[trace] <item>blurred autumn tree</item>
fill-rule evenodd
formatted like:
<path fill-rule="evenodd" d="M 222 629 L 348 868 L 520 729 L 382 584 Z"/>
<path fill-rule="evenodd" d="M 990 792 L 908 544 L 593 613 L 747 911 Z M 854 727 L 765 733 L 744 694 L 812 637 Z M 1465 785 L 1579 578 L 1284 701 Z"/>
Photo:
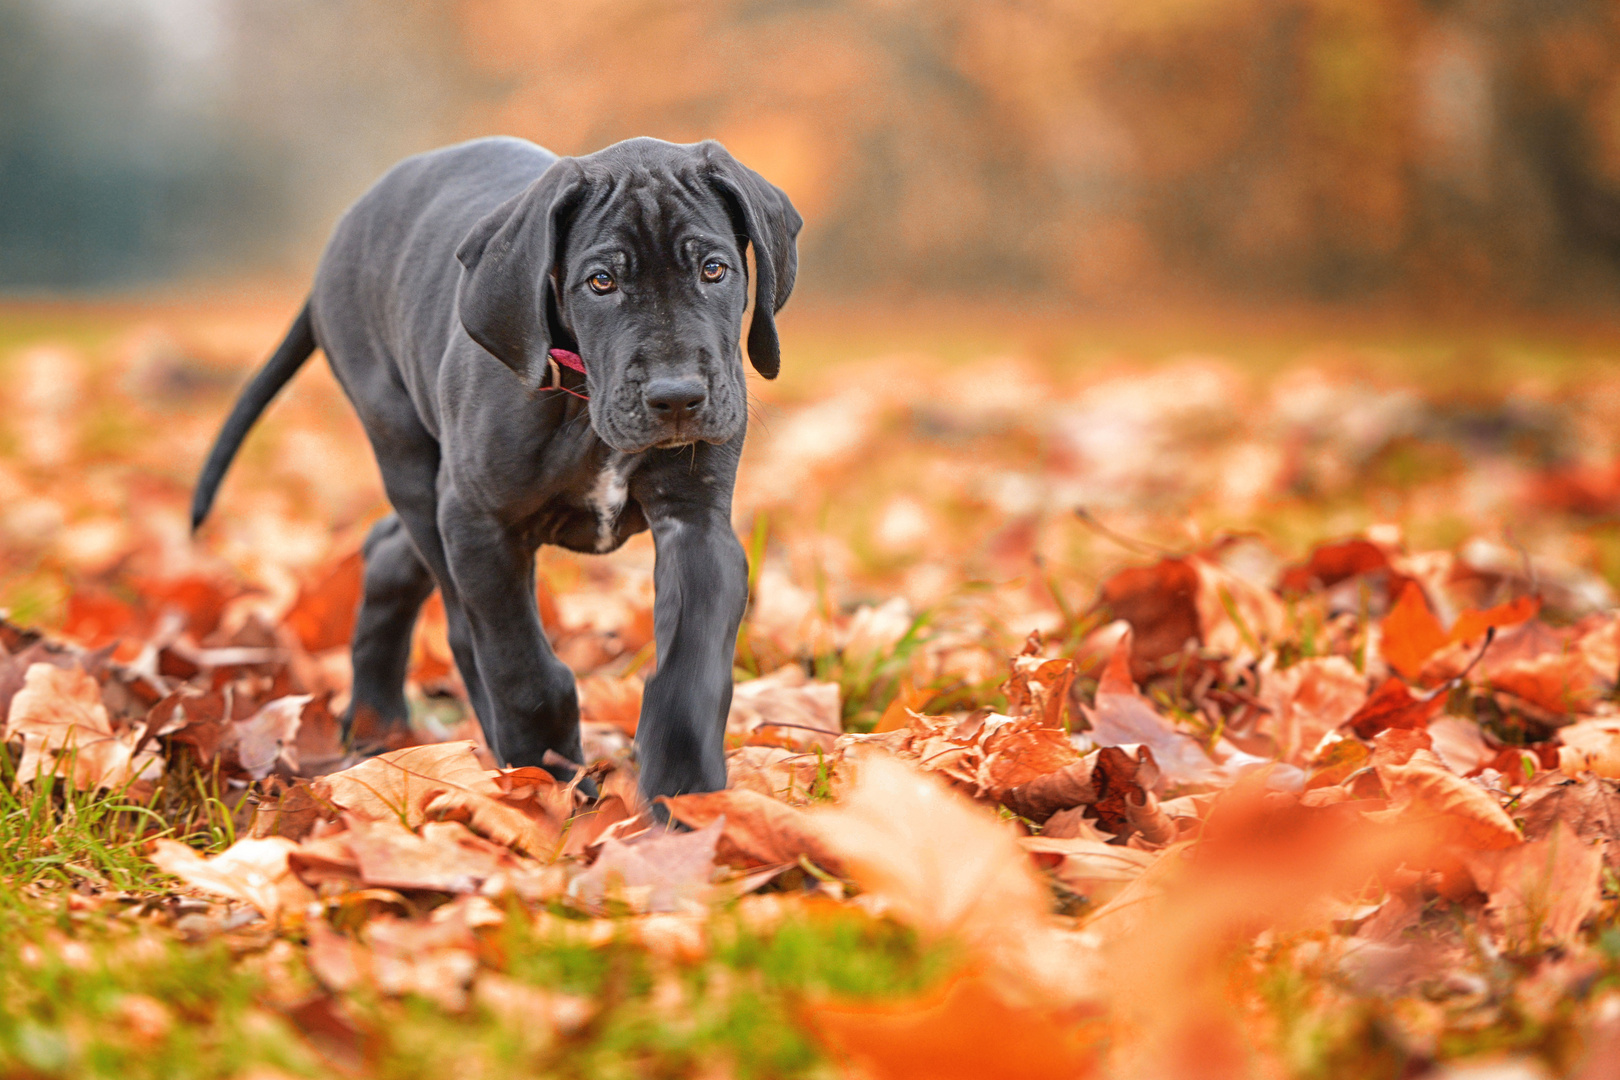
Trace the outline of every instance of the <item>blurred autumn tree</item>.
<path fill-rule="evenodd" d="M 247 147 L 274 146 L 281 194 L 322 190 L 329 197 L 306 200 L 312 232 L 394 155 L 444 139 L 502 130 L 575 154 L 639 133 L 683 141 L 714 136 L 789 191 L 805 212 L 804 287 L 825 293 L 1032 292 L 1105 305 L 1147 296 L 1242 294 L 1253 299 L 1353 299 L 1401 294 L 1430 299 L 1603 300 L 1620 280 L 1620 12 L 1606 0 L 720 0 L 699 5 L 640 0 L 593 6 L 546 0 L 432 0 L 402 9 L 379 0 L 289 4 L 257 0 L 214 0 L 232 41 L 224 112 Z M 0 177 L 0 216 L 13 194 Z"/>

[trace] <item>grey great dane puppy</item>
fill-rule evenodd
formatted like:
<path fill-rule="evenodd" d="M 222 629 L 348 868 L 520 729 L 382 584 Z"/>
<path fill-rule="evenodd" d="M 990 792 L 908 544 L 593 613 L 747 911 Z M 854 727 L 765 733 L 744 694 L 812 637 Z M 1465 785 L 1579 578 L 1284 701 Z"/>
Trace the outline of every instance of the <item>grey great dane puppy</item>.
<path fill-rule="evenodd" d="M 755 298 L 746 345 L 751 362 L 766 379 L 779 372 L 779 344 L 774 319 L 795 283 L 800 216 L 783 193 L 711 141 L 686 146 L 636 138 L 583 157 L 562 158 L 523 140 L 491 137 L 419 155 L 395 167 L 342 216 L 322 258 L 310 297 L 275 354 L 247 386 L 222 428 L 196 486 L 191 522 L 200 527 L 235 451 L 260 413 L 317 347 L 323 350 L 369 436 L 393 511 L 366 539 L 364 591 L 353 640 L 353 697 L 345 725 L 364 715 L 385 728 L 407 721 L 404 682 L 416 614 L 436 586 L 443 594 L 453 655 L 491 749 L 507 765 L 540 765 L 565 778 L 582 758 L 575 679 L 547 645 L 535 605 L 534 553 L 541 543 L 600 554 L 647 528 L 655 540 L 657 672 L 647 683 L 636 744 L 647 797 L 723 788 L 726 778 L 722 736 L 731 696 L 735 638 L 746 601 L 748 564 L 730 522 L 734 481 L 746 429 L 747 395 L 739 341 L 748 294 L 744 247 L 755 246 Z"/>

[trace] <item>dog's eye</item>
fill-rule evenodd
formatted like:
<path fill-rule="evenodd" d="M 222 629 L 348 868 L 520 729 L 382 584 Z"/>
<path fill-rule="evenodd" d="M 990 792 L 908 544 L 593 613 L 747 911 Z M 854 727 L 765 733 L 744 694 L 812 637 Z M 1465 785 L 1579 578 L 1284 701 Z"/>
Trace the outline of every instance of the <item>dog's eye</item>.
<path fill-rule="evenodd" d="M 701 275 L 704 281 L 710 283 L 717 283 L 723 279 L 727 270 L 726 265 L 716 260 L 711 259 L 703 265 Z"/>
<path fill-rule="evenodd" d="M 588 284 L 592 291 L 600 295 L 613 292 L 616 288 L 616 283 L 612 275 L 605 271 L 599 271 L 588 278 Z"/>

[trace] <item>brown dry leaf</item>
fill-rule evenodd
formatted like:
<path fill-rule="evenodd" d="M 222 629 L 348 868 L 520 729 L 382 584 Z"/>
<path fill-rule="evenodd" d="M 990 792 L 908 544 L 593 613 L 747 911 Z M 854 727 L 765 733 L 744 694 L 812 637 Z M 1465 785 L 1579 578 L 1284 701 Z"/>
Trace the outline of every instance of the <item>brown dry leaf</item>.
<path fill-rule="evenodd" d="M 1334 586 L 1361 574 L 1393 573 L 1389 557 L 1384 549 L 1366 539 L 1358 537 L 1317 546 L 1304 564 L 1291 567 L 1283 573 L 1279 589 L 1286 594 L 1300 594 Z"/>
<path fill-rule="evenodd" d="M 860 761 L 856 783 L 841 804 L 814 813 L 815 824 L 827 848 L 839 857 L 849 875 L 896 917 L 934 938 L 952 938 L 964 944 L 1012 985 L 1037 989 L 1051 1001 L 1076 1001 L 1094 992 L 1088 952 L 1074 941 L 1057 934 L 1049 921 L 1047 893 L 1012 832 L 990 815 L 932 777 L 884 754 L 873 754 Z"/>
<path fill-rule="evenodd" d="M 1522 952 L 1573 944 L 1583 922 L 1601 903 L 1600 875 L 1604 863 L 1601 848 L 1581 839 L 1564 822 L 1557 822 L 1545 838 L 1502 849 L 1469 854 L 1467 864 L 1477 886 L 1488 895 L 1487 915 L 1509 949 Z"/>
<path fill-rule="evenodd" d="M 1086 711 L 1092 741 L 1100 746 L 1144 745 L 1150 748 L 1164 781 L 1175 784 L 1204 784 L 1222 779 L 1222 772 L 1197 740 L 1173 727 L 1136 688 L 1130 673 L 1130 659 L 1133 650 L 1131 634 L 1127 633 L 1118 642 L 1099 683 L 1095 707 Z"/>
<path fill-rule="evenodd" d="M 319 575 L 304 585 L 284 621 L 292 630 L 306 651 L 315 653 L 345 645 L 351 638 L 363 586 L 364 566 L 363 552 L 357 550 L 334 561 Z"/>
<path fill-rule="evenodd" d="M 1379 820 L 1400 820 L 1407 824 L 1430 827 L 1438 841 L 1474 851 L 1496 850 L 1515 846 L 1522 841 L 1517 828 L 1493 796 L 1477 785 L 1451 772 L 1430 749 L 1417 749 L 1403 764 L 1375 752 L 1374 762 L 1379 777 L 1394 802 L 1390 809 L 1379 813 Z"/>
<path fill-rule="evenodd" d="M 652 829 L 625 842 L 609 837 L 589 870 L 569 883 L 569 895 L 590 909 L 600 911 L 606 899 L 619 899 L 636 912 L 671 912 L 693 907 L 700 909 L 709 894 L 717 847 L 725 823 L 718 819 L 690 833 Z"/>
<path fill-rule="evenodd" d="M 1367 701 L 1367 680 L 1346 657 L 1329 656 L 1305 659 L 1279 671 L 1267 671 L 1263 677 L 1260 699 L 1270 710 L 1257 729 L 1275 740 L 1281 760 L 1296 761 L 1316 747 L 1325 735 L 1351 718 Z"/>
<path fill-rule="evenodd" d="M 616 679 L 600 676 L 590 676 L 579 680 L 578 687 L 581 722 L 608 724 L 629 736 L 634 736 L 638 726 L 645 684 L 639 675 L 631 675 L 624 678 Z"/>
<path fill-rule="evenodd" d="M 1101 1019 L 1008 1003 L 996 987 L 975 974 L 955 978 L 940 989 L 907 1001 L 887 1002 L 819 1000 L 806 1004 L 803 1014 L 820 1040 L 836 1055 L 859 1065 L 862 1075 L 885 1080 L 1032 1080 L 1038 1078 L 1073 1080 L 1095 1075 L 1105 1032 Z"/>
<path fill-rule="evenodd" d="M 1044 834 L 1038 837 L 1022 837 L 1018 843 L 1034 857 L 1037 866 L 1053 875 L 1067 887 L 1097 903 L 1104 903 L 1116 895 L 1160 856 L 1124 846 L 1086 838 L 1056 838 Z"/>
<path fill-rule="evenodd" d="M 419 921 L 384 915 L 369 919 L 361 933 L 368 953 L 370 976 L 378 991 L 395 996 L 413 994 L 430 999 L 448 1011 L 459 1012 L 467 1006 L 467 990 L 478 970 L 477 942 L 466 923 L 459 919 Z"/>
<path fill-rule="evenodd" d="M 562 789 L 547 772 L 533 768 L 503 772 L 486 769 L 478 762 L 475 744 L 470 739 L 393 751 L 368 760 L 351 768 L 313 781 L 310 789 L 315 798 L 367 820 L 400 822 L 413 829 L 432 816 L 459 820 L 490 839 L 544 859 L 554 854 L 565 813 Z"/>
<path fill-rule="evenodd" d="M 814 819 L 802 811 L 748 789 L 735 788 L 722 791 L 660 798 L 674 819 L 692 828 L 706 828 L 724 817 L 725 824 L 717 856 L 722 863 L 739 868 L 773 867 L 795 862 L 801 857 L 834 874 L 842 873 L 842 865 L 833 848 L 827 844 Z"/>
<path fill-rule="evenodd" d="M 843 732 L 837 683 L 811 681 L 799 664 L 789 664 L 768 675 L 736 685 L 726 726 L 728 743 L 785 747 L 797 751 L 831 751 L 837 738 Z"/>
<path fill-rule="evenodd" d="M 68 775 L 79 790 L 107 788 L 120 789 L 139 780 L 155 780 L 162 772 L 162 760 L 151 752 L 134 753 L 133 746 L 140 738 L 136 729 L 115 733 L 96 680 L 79 667 L 61 668 L 48 663 L 33 663 L 27 670 L 22 688 L 12 697 L 3 740 L 21 740 L 24 748 L 16 770 L 17 783 L 30 783 L 42 774 Z"/>
<path fill-rule="evenodd" d="M 815 755 L 801 754 L 781 747 L 745 746 L 727 753 L 728 787 L 748 789 L 773 798 L 800 804 L 805 801 L 816 776 L 820 763 Z"/>
<path fill-rule="evenodd" d="M 1154 669 L 1162 659 L 1182 651 L 1189 641 L 1201 643 L 1200 615 L 1197 601 L 1200 585 L 1199 573 L 1186 559 L 1163 559 L 1152 567 L 1135 567 L 1120 571 L 1102 584 L 1096 607 L 1107 612 L 1111 618 L 1123 620 L 1131 625 L 1130 648 L 1131 674 L 1140 677 Z"/>
<path fill-rule="evenodd" d="M 1615 842 L 1620 835 L 1620 792 L 1613 781 L 1588 773 L 1572 778 L 1557 772 L 1546 772 L 1537 776 L 1524 790 L 1515 809 L 1515 815 L 1523 819 L 1526 840 L 1536 841 L 1549 837 L 1558 825 L 1565 825 L 1583 843 L 1601 842 L 1609 868 L 1620 871 L 1620 843 Z"/>
<path fill-rule="evenodd" d="M 1559 749 L 1559 768 L 1565 774 L 1576 777 L 1587 771 L 1597 776 L 1613 779 L 1620 778 L 1620 716 L 1580 721 L 1558 730 L 1558 736 L 1563 745 Z"/>
<path fill-rule="evenodd" d="M 1383 731 L 1394 729 L 1423 729 L 1438 715 L 1445 704 L 1445 693 L 1435 693 L 1422 698 L 1414 697 L 1404 682 L 1397 678 L 1391 677 L 1381 684 L 1349 718 L 1347 725 L 1358 737 L 1369 740 Z"/>
<path fill-rule="evenodd" d="M 278 778 L 272 778 L 262 794 L 253 819 L 251 835 L 257 838 L 279 836 L 296 841 L 305 837 L 325 815 L 327 809 L 312 795 L 307 781 L 299 780 L 285 786 Z"/>
<path fill-rule="evenodd" d="M 155 865 L 198 889 L 249 904 L 272 923 L 283 910 L 295 910 L 314 899 L 314 894 L 290 871 L 288 857 L 299 846 L 281 836 L 262 839 L 242 839 L 218 855 L 206 858 L 184 844 L 168 839 L 155 839 L 149 856 Z"/>
<path fill-rule="evenodd" d="M 233 725 L 235 747 L 241 767 L 254 779 L 264 779 L 281 761 L 292 774 L 300 770 L 296 742 L 304 709 L 314 698 L 310 695 L 291 695 L 270 701 L 251 716 Z"/>
<path fill-rule="evenodd" d="M 1043 717 L 1035 716 L 1022 719 L 1012 719 L 992 716 L 986 719 L 980 740 L 983 758 L 979 766 L 978 793 L 1001 801 L 1011 789 L 1018 789 L 1079 763 L 1082 756 L 1061 728 L 1046 725 Z M 1059 809 L 1078 804 L 1068 803 L 1052 808 Z"/>
<path fill-rule="evenodd" d="M 1288 626 L 1287 610 L 1277 594 L 1228 571 L 1208 558 L 1199 555 L 1188 561 L 1199 577 L 1195 605 L 1198 612 L 1202 643 L 1208 648 L 1227 656 L 1249 659 L 1257 659 L 1269 643 L 1284 637 Z"/>
<path fill-rule="evenodd" d="M 1097 802 L 1101 794 L 1095 772 L 1100 750 L 1055 770 L 1039 775 L 1022 784 L 1001 790 L 999 800 L 1017 815 L 1038 823 L 1045 822 L 1056 813 L 1074 808 L 1089 807 Z"/>
<path fill-rule="evenodd" d="M 1498 754 L 1487 742 L 1479 725 L 1469 720 L 1453 716 L 1441 716 L 1428 725 L 1427 730 L 1433 750 L 1447 768 L 1461 776 L 1468 776 L 1491 761 Z"/>
<path fill-rule="evenodd" d="M 1068 703 L 1069 691 L 1077 672 L 1077 666 L 1073 660 L 1066 658 L 1049 659 L 1040 656 L 1042 644 L 1039 632 L 1030 635 L 1020 655 L 1012 657 L 1010 678 L 1000 687 L 1008 702 L 1008 713 L 1013 716 L 1030 719 L 1043 726 L 1056 729 L 1064 727 L 1064 714 Z"/>
<path fill-rule="evenodd" d="M 1382 630 L 1381 653 L 1392 668 L 1409 680 L 1417 680 L 1430 656 L 1448 643 L 1449 637 L 1417 583 L 1409 580 L 1405 584 L 1394 607 L 1383 621 Z"/>
<path fill-rule="evenodd" d="M 478 893 L 492 880 L 517 864 L 509 851 L 477 836 L 458 822 L 436 821 L 423 824 L 419 835 L 393 821 L 367 821 L 350 816 L 343 839 L 353 855 L 362 884 L 397 889 L 421 889 L 457 893 Z"/>

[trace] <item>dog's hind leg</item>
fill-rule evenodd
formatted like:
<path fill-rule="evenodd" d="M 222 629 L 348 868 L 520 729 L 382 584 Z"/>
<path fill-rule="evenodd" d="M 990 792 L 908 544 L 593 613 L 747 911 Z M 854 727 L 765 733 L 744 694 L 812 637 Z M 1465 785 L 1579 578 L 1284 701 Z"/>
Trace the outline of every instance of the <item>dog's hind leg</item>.
<path fill-rule="evenodd" d="M 367 742 L 385 741 L 388 731 L 406 726 L 408 714 L 404 691 L 414 626 L 421 607 L 436 585 L 397 515 L 390 515 L 374 525 L 363 547 L 365 562 L 364 591 L 351 646 L 353 666 L 353 694 L 344 722 L 344 734 Z"/>

